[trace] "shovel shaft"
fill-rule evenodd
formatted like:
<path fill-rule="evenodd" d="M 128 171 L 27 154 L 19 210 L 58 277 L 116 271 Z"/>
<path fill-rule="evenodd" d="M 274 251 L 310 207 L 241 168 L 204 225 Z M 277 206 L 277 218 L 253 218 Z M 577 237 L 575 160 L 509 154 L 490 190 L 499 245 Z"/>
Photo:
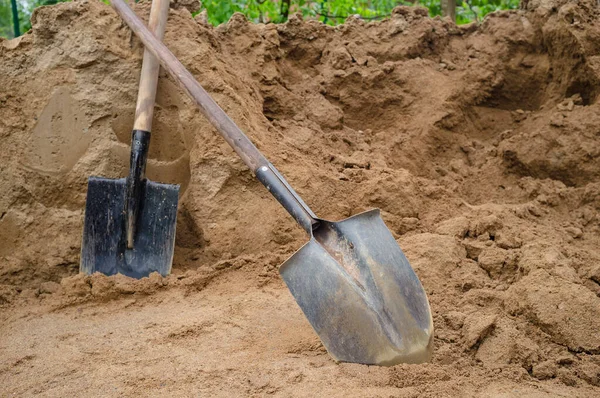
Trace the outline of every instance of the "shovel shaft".
<path fill-rule="evenodd" d="M 138 94 L 134 125 L 133 130 L 151 131 L 152 127 L 153 112 L 154 108 L 160 64 L 157 58 L 146 48 L 144 52 Z M 168 14 L 170 0 L 153 0 L 152 2 L 148 26 L 156 38 L 161 41 L 163 40 Z"/>
<path fill-rule="evenodd" d="M 160 64 L 157 58 L 145 48 L 144 53 L 138 92 L 135 118 L 132 137 L 130 164 L 130 171 L 127 178 L 126 189 L 125 210 L 127 214 L 126 221 L 126 232 L 127 248 L 133 249 L 138 220 L 142 203 L 142 197 L 144 189 L 146 164 L 150 140 L 150 133 L 152 126 L 152 122 Z M 169 0 L 153 0 L 149 18 L 149 25 L 153 35 L 159 40 L 163 39 L 169 12 Z"/>
<path fill-rule="evenodd" d="M 186 93 L 196 102 L 203 114 L 213 125 L 236 152 L 248 167 L 253 171 L 262 165 L 267 165 L 268 161 L 257 149 L 228 116 L 209 95 L 196 81 L 192 75 L 167 48 L 164 44 L 153 35 L 123 0 L 111 0 L 112 6 L 142 42 L 149 51 L 156 56 L 165 70 L 175 79 Z"/>
<path fill-rule="evenodd" d="M 300 225 L 310 234 L 314 225 L 319 224 L 314 214 L 285 180 L 239 128 L 210 96 L 166 46 L 149 31 L 123 0 L 110 0 L 112 6 L 152 54 L 158 59 L 163 67 L 199 107 L 203 114 L 207 118 L 250 169 Z"/>

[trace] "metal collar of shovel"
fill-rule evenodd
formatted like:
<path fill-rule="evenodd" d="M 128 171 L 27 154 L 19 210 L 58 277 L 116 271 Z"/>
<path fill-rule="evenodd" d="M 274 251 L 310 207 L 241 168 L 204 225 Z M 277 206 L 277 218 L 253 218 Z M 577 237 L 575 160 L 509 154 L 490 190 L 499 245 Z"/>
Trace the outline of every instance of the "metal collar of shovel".
<path fill-rule="evenodd" d="M 134 240 L 139 211 L 142 205 L 143 193 L 144 187 L 146 182 L 145 173 L 151 134 L 150 132 L 141 130 L 133 130 L 132 135 L 132 143 L 129 174 L 126 180 L 126 196 L 125 201 L 126 223 L 126 233 L 127 249 L 134 249 Z"/>
<path fill-rule="evenodd" d="M 144 44 L 160 61 L 162 66 L 199 107 L 202 112 L 264 185 L 310 236 L 310 240 L 280 267 L 280 273 L 294 297 L 330 354 L 339 361 L 381 365 L 392 365 L 400 363 L 419 363 L 429 360 L 432 352 L 433 323 L 425 291 L 394 238 L 380 217 L 379 210 L 371 210 L 338 222 L 332 222 L 317 218 L 271 163 L 262 155 L 249 139 L 216 103 L 164 44 L 157 40 L 122 0 L 111 0 L 112 6 Z"/>

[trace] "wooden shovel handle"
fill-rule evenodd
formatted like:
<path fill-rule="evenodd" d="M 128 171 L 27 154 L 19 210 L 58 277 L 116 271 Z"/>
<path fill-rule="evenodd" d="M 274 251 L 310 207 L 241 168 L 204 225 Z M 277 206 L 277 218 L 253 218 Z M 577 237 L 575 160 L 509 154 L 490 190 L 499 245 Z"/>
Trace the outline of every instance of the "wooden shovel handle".
<path fill-rule="evenodd" d="M 254 172 L 261 166 L 267 166 L 269 163 L 248 138 L 200 85 L 191 74 L 179 61 L 164 44 L 153 35 L 123 0 L 110 0 L 112 6 L 152 54 L 158 58 L 162 66 L 194 101 L 199 107 L 203 114 L 213 125 L 236 152 L 248 167 Z"/>
<path fill-rule="evenodd" d="M 169 50 L 166 46 L 149 31 L 123 0 L 110 0 L 112 6 L 152 54 L 158 58 L 162 66 L 199 107 L 203 114 L 212 124 L 262 183 L 280 203 L 305 230 L 312 237 L 312 230 L 318 226 L 319 221 L 310 209 L 276 169 L 260 152 L 249 139 L 210 96 L 196 80 L 193 76 Z"/>
<path fill-rule="evenodd" d="M 133 129 L 151 132 L 154 108 L 160 64 L 159 60 L 145 47 L 143 58 L 136 109 L 135 119 Z M 157 40 L 163 41 L 166 24 L 168 17 L 170 0 L 153 0 L 152 2 L 149 20 L 149 28 Z"/>

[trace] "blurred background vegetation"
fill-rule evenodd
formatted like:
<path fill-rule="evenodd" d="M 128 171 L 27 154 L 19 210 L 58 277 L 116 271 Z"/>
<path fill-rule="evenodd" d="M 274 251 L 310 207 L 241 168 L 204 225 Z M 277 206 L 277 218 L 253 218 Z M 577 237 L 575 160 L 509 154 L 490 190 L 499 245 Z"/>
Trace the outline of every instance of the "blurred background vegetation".
<path fill-rule="evenodd" d="M 300 1 L 288 0 L 209 0 L 203 1 L 200 11 L 206 10 L 209 22 L 216 25 L 226 22 L 234 12 L 240 12 L 246 15 L 250 21 L 266 23 L 281 23 L 286 21 L 292 13 L 300 12 L 304 17 L 318 20 L 331 25 L 342 23 L 348 16 L 358 15 L 367 20 L 379 20 L 389 16 L 393 8 L 399 5 L 418 5 L 428 8 L 430 16 L 442 15 L 442 2 L 447 1 L 454 10 L 454 15 L 457 25 L 482 20 L 485 15 L 496 10 L 513 9 L 518 8 L 519 0 L 379 0 L 362 1 L 340 0 Z M 0 0 L 0 36 L 10 38 L 23 34 L 31 28 L 30 20 L 31 14 L 35 7 L 54 4 L 68 0 Z M 447 6 L 444 6 L 444 14 L 448 14 Z"/>
<path fill-rule="evenodd" d="M 13 38 L 15 35 L 16 21 L 14 20 L 13 7 L 17 9 L 18 33 L 22 34 L 31 29 L 30 18 L 34 8 L 45 5 L 55 4 L 64 0 L 0 0 L 0 36 L 8 38 Z"/>

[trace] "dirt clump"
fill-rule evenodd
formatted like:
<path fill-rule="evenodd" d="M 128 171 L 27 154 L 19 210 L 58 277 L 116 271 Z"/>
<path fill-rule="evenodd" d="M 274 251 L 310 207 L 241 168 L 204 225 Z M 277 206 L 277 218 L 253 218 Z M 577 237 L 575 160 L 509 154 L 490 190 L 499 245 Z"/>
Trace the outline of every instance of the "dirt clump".
<path fill-rule="evenodd" d="M 327 354 L 278 275 L 278 266 L 307 239 L 168 76 L 160 77 L 148 174 L 155 181 L 182 184 L 173 275 L 163 278 L 156 274 L 138 281 L 121 276 L 77 275 L 87 176 L 120 177 L 126 174 L 142 46 L 111 8 L 101 2 L 83 0 L 36 9 L 30 33 L 0 45 L 0 248 L 0 395 L 186 395 L 315 396 L 326 386 L 333 396 L 597 396 L 600 392 L 600 124 L 599 11 L 595 1 L 524 1 L 520 10 L 492 13 L 481 23 L 458 27 L 419 8 L 397 7 L 390 18 L 370 23 L 354 17 L 336 28 L 293 16 L 286 24 L 251 24 L 240 14 L 214 29 L 201 13 L 194 18 L 185 6 L 172 9 L 164 42 L 286 177 L 318 215 L 337 220 L 377 206 L 427 290 L 436 328 L 432 363 L 387 368 L 335 363 Z M 140 2 L 134 10 L 147 19 L 150 5 Z"/>

